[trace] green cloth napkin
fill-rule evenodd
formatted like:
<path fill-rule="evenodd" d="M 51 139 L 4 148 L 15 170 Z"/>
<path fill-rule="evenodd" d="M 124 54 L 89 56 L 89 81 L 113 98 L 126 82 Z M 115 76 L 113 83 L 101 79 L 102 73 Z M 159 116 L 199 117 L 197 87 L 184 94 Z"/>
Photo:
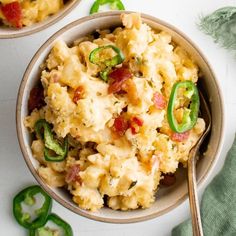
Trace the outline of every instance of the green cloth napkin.
<path fill-rule="evenodd" d="M 229 7 L 224 7 L 219 9 L 208 15 L 200 18 L 200 22 L 198 24 L 199 28 L 205 33 L 211 36 L 214 40 L 214 41 L 218 43 L 225 48 L 229 49 L 230 50 L 236 50 L 236 6 L 227 6 Z"/>
<path fill-rule="evenodd" d="M 222 169 L 216 177 L 212 181 L 206 189 L 203 195 L 201 203 L 201 213 L 204 235 L 205 236 L 236 236 L 236 136 L 234 142 L 230 150 L 227 155 L 225 163 Z M 182 223 L 173 229 L 172 236 L 192 236 L 192 231 L 191 220 L 186 220 L 188 221 Z"/>

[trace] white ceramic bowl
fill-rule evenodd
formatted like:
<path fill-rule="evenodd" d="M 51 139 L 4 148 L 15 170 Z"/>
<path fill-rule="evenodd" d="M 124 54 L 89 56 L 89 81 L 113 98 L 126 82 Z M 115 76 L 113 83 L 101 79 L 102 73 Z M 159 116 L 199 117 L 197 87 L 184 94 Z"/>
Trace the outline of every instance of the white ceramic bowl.
<path fill-rule="evenodd" d="M 52 36 L 37 52 L 30 63 L 26 71 L 20 86 L 18 95 L 16 116 L 17 120 L 17 127 L 18 137 L 21 149 L 26 162 L 30 170 L 39 183 L 47 193 L 64 206 L 74 212 L 83 216 L 96 220 L 115 223 L 128 223 L 147 220 L 164 214 L 176 207 L 187 198 L 187 192 L 186 171 L 182 170 L 177 172 L 177 181 L 175 185 L 167 188 L 163 188 L 158 191 L 157 198 L 154 204 L 148 209 L 142 210 L 142 209 L 124 212 L 104 208 L 95 213 L 93 213 L 81 209 L 73 202 L 69 193 L 62 189 L 49 187 L 37 174 L 38 162 L 33 158 L 31 150 L 31 138 L 28 130 L 24 127 L 23 122 L 24 118 L 28 115 L 27 105 L 29 94 L 31 90 L 40 78 L 40 66 L 44 61 L 52 48 L 55 41 L 59 38 L 65 40 L 69 44 L 81 37 L 85 36 L 98 29 L 104 29 L 116 26 L 121 25 L 120 12 L 108 12 L 106 13 L 101 13 L 80 19 L 68 25 Z M 199 82 L 203 91 L 206 95 L 209 101 L 212 114 L 212 127 L 211 134 L 208 141 L 208 147 L 204 157 L 199 160 L 197 168 L 197 172 L 198 184 L 201 184 L 207 177 L 218 157 L 222 144 L 224 133 L 224 111 L 223 107 L 222 96 L 214 74 L 206 59 L 201 52 L 191 41 L 188 37 L 172 26 L 160 20 L 148 15 L 142 14 L 143 21 L 155 29 L 167 31 L 173 36 L 173 40 L 187 50 L 187 51 L 195 60 L 198 64 L 204 76 Z"/>
<path fill-rule="evenodd" d="M 33 24 L 33 25 L 21 28 L 22 29 L 16 29 L 11 27 L 1 26 L 0 27 L 0 39 L 8 39 L 12 38 L 23 37 L 40 31 L 45 29 L 54 24 L 63 18 L 68 14 L 78 5 L 81 0 L 71 0 L 57 13 L 49 17 L 41 22 Z"/>

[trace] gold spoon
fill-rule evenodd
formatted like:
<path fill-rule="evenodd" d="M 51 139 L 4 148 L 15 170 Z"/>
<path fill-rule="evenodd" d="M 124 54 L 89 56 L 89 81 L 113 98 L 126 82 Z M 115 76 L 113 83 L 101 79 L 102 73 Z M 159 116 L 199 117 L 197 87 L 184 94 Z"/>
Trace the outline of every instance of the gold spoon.
<path fill-rule="evenodd" d="M 203 118 L 206 124 L 206 128 L 204 132 L 201 136 L 197 143 L 195 145 L 191 150 L 189 155 L 188 164 L 188 186 L 189 198 L 191 214 L 192 222 L 193 235 L 196 236 L 203 236 L 203 232 L 200 213 L 198 197 L 197 192 L 196 171 L 196 167 L 197 157 L 198 151 L 203 141 L 209 132 L 211 128 L 211 114 L 206 101 L 204 97 L 200 91 L 199 92 L 202 118 Z"/>

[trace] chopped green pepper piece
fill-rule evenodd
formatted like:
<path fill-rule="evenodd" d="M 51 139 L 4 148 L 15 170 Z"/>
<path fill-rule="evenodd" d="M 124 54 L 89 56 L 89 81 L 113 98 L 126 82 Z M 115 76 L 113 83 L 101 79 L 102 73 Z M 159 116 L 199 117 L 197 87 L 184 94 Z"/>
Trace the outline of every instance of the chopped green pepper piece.
<path fill-rule="evenodd" d="M 100 75 L 101 79 L 105 81 L 106 82 L 108 82 L 109 77 L 108 76 L 111 70 L 111 68 L 109 67 L 104 70 L 100 72 Z"/>
<path fill-rule="evenodd" d="M 109 4 L 110 8 L 110 9 L 115 10 L 125 10 L 125 8 L 121 0 L 96 0 L 92 6 L 90 10 L 90 14 L 93 14 L 99 12 L 99 11 L 100 6 L 107 4 Z"/>
<path fill-rule="evenodd" d="M 113 45 L 105 45 L 107 46 L 102 46 L 94 49 L 90 54 L 89 56 L 89 60 L 90 62 L 99 66 L 104 65 L 107 67 L 112 67 L 122 63 L 124 60 L 124 56 L 121 50 L 117 47 Z M 100 52 L 107 49 L 111 49 L 118 54 L 110 59 L 102 60 L 101 59 L 99 56 L 99 53 L 102 53 Z"/>
<path fill-rule="evenodd" d="M 105 67 L 105 69 L 104 70 L 100 72 L 100 78 L 106 82 L 108 81 L 108 75 L 111 70 L 111 68 L 117 65 L 122 63 L 124 60 L 125 59 L 123 54 L 121 50 L 118 48 L 112 45 L 108 45 L 106 46 L 98 47 L 91 52 L 89 56 L 89 60 L 90 62 L 99 66 Z M 115 53 L 116 51 L 117 55 L 109 59 L 102 60 L 100 56 L 99 56 L 102 51 L 107 49 L 112 49 Z"/>
<path fill-rule="evenodd" d="M 41 236 L 54 236 L 55 235 L 53 231 L 47 228 L 39 228 L 35 231 L 37 231 L 37 233 L 32 235 Z M 30 234 L 31 236 L 31 233 Z"/>
<path fill-rule="evenodd" d="M 45 122 L 47 121 L 43 119 L 41 119 L 36 122 L 35 127 L 36 134 L 43 140 L 44 140 L 45 147 L 44 152 L 44 156 L 46 161 L 56 162 L 63 161 L 67 155 L 68 151 L 68 139 L 67 137 L 65 138 L 63 146 L 60 145 L 58 141 L 54 139 L 49 123 Z M 49 151 L 50 153 L 50 150 L 55 152 L 58 155 L 56 156 L 50 156 Z"/>
<path fill-rule="evenodd" d="M 44 154 L 45 160 L 47 161 L 54 162 L 58 162 L 63 161 L 66 157 L 68 153 L 68 137 L 66 137 L 64 141 L 64 143 L 62 149 L 63 151 L 61 155 L 55 156 L 50 156 L 49 152 L 50 150 L 49 148 L 45 147 Z M 56 153 L 58 154 L 57 151 Z"/>
<path fill-rule="evenodd" d="M 53 223 L 59 227 L 64 234 L 62 235 L 69 236 L 73 236 L 73 232 L 71 227 L 68 223 L 63 220 L 58 216 L 55 214 L 50 214 L 48 217 L 44 226 L 37 229 L 30 230 L 30 236 L 53 236 L 58 234 L 54 233 L 58 230 L 56 229 L 51 229 L 50 226 L 46 226 L 47 223 L 51 221 Z"/>
<path fill-rule="evenodd" d="M 15 217 L 15 218 L 19 224 L 28 229 L 35 229 L 44 225 L 47 219 L 48 214 L 51 210 L 52 205 L 52 201 L 50 197 L 43 191 L 41 187 L 36 185 L 37 186 L 32 186 L 25 189 L 20 192 L 14 197 L 13 202 L 13 213 Z M 35 209 L 36 216 L 37 215 L 36 219 L 32 220 L 31 219 L 31 214 L 27 212 L 23 212 L 22 206 L 22 202 L 29 206 L 33 207 L 36 203 L 36 201 L 34 197 L 36 194 L 40 194 L 44 197 L 44 201 L 42 207 L 36 210 Z"/>
<path fill-rule="evenodd" d="M 194 83 L 191 81 L 181 81 L 183 82 L 179 82 L 175 83 L 172 89 L 168 105 L 167 114 L 168 121 L 171 129 L 176 132 L 178 133 L 182 133 L 187 131 L 193 128 L 197 121 L 200 103 L 199 97 L 198 90 Z M 186 89 L 185 90 L 183 95 L 189 99 L 190 99 L 190 103 L 189 108 L 185 107 L 183 116 L 182 121 L 181 123 L 178 123 L 174 115 L 175 106 L 178 101 L 177 95 L 180 88 Z"/>

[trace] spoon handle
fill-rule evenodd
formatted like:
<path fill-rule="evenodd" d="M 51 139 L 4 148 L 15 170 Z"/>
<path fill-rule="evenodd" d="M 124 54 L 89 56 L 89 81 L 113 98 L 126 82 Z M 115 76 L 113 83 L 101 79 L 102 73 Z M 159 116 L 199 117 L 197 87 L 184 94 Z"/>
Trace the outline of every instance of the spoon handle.
<path fill-rule="evenodd" d="M 196 189 L 197 189 L 196 176 L 196 160 L 195 156 L 196 154 L 196 150 L 192 150 L 192 151 L 190 154 L 188 162 L 188 184 L 189 198 L 191 214 L 192 222 L 193 236 L 203 236 L 203 232 L 201 220 L 199 205 L 198 197 Z"/>

